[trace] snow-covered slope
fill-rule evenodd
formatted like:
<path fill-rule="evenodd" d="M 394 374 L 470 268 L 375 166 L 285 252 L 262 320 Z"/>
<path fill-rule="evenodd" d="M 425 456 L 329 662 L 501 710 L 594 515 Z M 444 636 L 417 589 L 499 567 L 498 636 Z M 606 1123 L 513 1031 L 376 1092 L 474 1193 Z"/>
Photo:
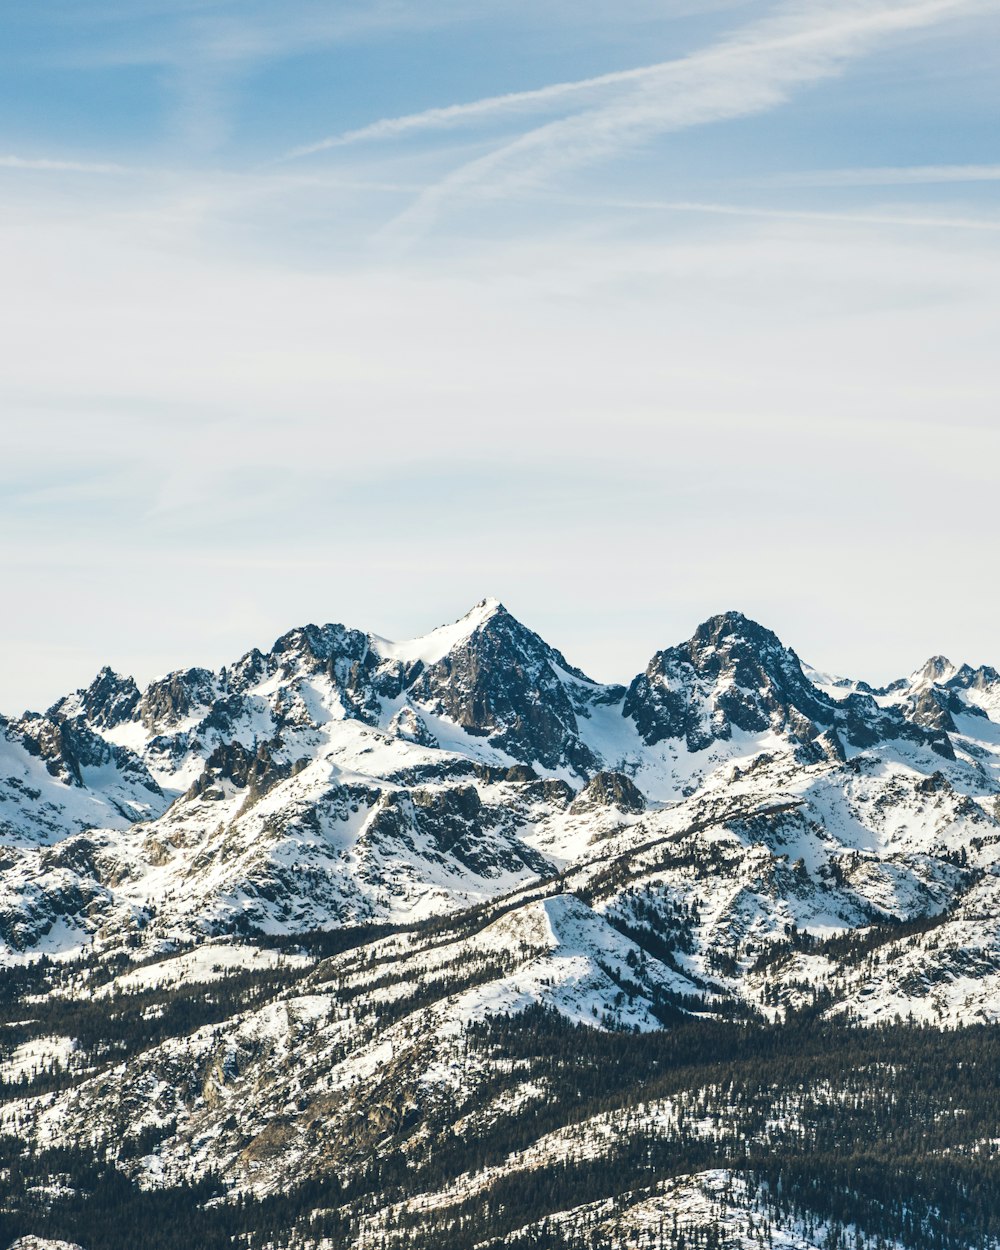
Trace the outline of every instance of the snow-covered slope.
<path fill-rule="evenodd" d="M 67 718 L 27 713 L 15 722 L 0 717 L 0 837 L 9 845 L 52 843 L 76 831 L 98 827 L 125 828 L 138 821 L 163 814 L 169 802 L 139 757 L 126 748 L 106 740 L 81 717 Z"/>

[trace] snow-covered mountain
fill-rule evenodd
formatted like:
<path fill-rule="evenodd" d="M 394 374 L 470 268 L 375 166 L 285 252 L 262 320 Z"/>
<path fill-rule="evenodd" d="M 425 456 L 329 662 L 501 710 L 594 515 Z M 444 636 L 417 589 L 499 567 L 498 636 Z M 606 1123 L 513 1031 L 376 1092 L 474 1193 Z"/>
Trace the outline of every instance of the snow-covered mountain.
<path fill-rule="evenodd" d="M 196 1185 L 221 1169 L 232 1193 L 274 1194 L 335 1161 L 347 1174 L 391 1148 L 422 1159 L 419 1124 L 439 1121 L 460 1137 L 539 1097 L 535 1076 L 502 1080 L 468 1042 L 495 1019 L 535 1009 L 606 1031 L 654 1035 L 678 1019 L 740 1019 L 760 1027 L 811 1012 L 834 1024 L 913 1019 L 948 1026 L 1000 1021 L 1000 674 L 938 658 L 883 689 L 811 670 L 769 630 L 732 611 L 709 619 L 686 642 L 655 652 L 644 671 L 623 687 L 593 681 L 492 599 L 454 623 L 402 644 L 338 625 L 303 626 L 217 670 L 186 669 L 140 687 L 109 669 L 47 710 L 0 723 L 0 963 L 15 988 L 7 1044 L 0 1035 L 0 1079 L 17 1084 L 0 1104 L 0 1131 L 67 1149 L 86 1139 L 143 1186 Z M 677 1182 L 686 1204 L 742 1229 L 771 1207 L 745 1178 L 708 1170 Z M 628 1205 L 567 1215 L 568 1226 L 615 1228 L 622 1245 L 664 1206 L 655 1193 Z M 389 1225 L 357 1215 L 352 1245 L 397 1245 Z M 455 1182 L 435 1203 L 469 1202 L 478 1182 Z M 100 1022 L 113 1007 L 128 1024 L 104 1034 Z M 394 1217 L 417 1229 L 423 1216 L 401 1206 Z"/>
<path fill-rule="evenodd" d="M 827 935 L 868 923 L 909 920 L 956 907 L 975 874 L 992 870 L 1000 776 L 1000 676 L 935 658 L 911 678 L 878 691 L 818 678 L 771 632 L 735 612 L 709 619 L 684 643 L 659 652 L 626 688 L 594 682 L 491 599 L 455 623 L 403 644 L 335 625 L 300 627 L 218 671 L 190 668 L 139 687 L 108 669 L 40 715 L 4 723 L 2 828 L 7 849 L 0 875 L 0 933 L 10 957 L 132 942 L 151 952 L 166 942 L 237 933 L 287 934 L 348 924 L 421 920 L 489 900 L 562 873 L 575 881 L 615 880 L 601 907 L 624 916 L 640 888 L 659 924 L 683 906 L 712 913 L 711 923 L 688 924 L 689 970 L 704 985 L 713 949 L 737 961 L 794 929 Z M 699 867 L 698 879 L 672 881 L 665 847 L 683 843 Z M 742 976 L 716 987 L 743 993 Z"/>

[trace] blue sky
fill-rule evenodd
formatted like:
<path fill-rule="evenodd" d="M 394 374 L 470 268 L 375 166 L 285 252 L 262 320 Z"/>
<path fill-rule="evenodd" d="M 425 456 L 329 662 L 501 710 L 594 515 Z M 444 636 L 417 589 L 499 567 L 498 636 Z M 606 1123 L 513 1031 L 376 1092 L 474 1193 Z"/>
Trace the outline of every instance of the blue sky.
<path fill-rule="evenodd" d="M 995 557 L 1000 236 L 1000 4 L 995 0 L 828 0 L 824 3 L 594 3 L 436 0 L 339 3 L 10 3 L 0 16 L 0 252 L 5 452 L 0 468 L 4 612 L 0 625 L 0 709 L 42 706 L 108 662 L 143 679 L 184 663 L 219 663 L 305 619 L 340 619 L 393 637 L 422 631 L 492 593 L 598 677 L 623 679 L 711 612 L 737 606 L 775 628 L 811 662 L 880 681 L 940 650 L 971 661 L 1000 663 Z"/>

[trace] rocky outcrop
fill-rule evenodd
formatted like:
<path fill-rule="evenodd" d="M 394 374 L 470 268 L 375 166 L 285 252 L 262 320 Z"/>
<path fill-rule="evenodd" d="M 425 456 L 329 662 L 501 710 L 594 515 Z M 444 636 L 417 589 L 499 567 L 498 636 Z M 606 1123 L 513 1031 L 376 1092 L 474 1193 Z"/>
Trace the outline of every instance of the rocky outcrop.
<path fill-rule="evenodd" d="M 608 771 L 601 771 L 592 778 L 580 794 L 571 804 L 570 811 L 574 814 L 586 813 L 596 808 L 607 807 L 614 808 L 625 813 L 637 814 L 646 810 L 646 799 L 630 778 L 623 773 Z"/>

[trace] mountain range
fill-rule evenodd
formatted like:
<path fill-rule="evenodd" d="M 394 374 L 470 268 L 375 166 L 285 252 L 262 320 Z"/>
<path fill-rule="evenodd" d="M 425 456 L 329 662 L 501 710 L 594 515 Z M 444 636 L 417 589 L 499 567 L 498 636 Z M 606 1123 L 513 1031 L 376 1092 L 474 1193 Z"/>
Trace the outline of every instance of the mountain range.
<path fill-rule="evenodd" d="M 86 1193 L 85 1168 L 101 1166 L 135 1194 L 182 1194 L 199 1219 L 234 1202 L 276 1203 L 296 1185 L 307 1195 L 270 1246 L 689 1245 L 760 1244 L 760 1228 L 807 1247 L 838 1235 L 872 1247 L 884 1233 L 801 1202 L 782 1212 L 763 1172 L 735 1169 L 729 1143 L 776 1139 L 807 1111 L 782 1085 L 729 1106 L 714 1080 L 643 1101 L 622 1077 L 618 1098 L 569 1096 L 536 1053 L 516 1058 L 524 1039 L 562 1049 L 632 1046 L 622 1071 L 697 1032 L 705 1048 L 787 1046 L 807 1022 L 827 1040 L 991 1029 L 1000 1017 L 1000 672 L 934 657 L 912 675 L 880 688 L 813 670 L 768 629 L 733 611 L 710 618 L 685 642 L 659 650 L 626 686 L 595 682 L 494 600 L 484 600 L 458 621 L 404 644 L 339 625 L 303 626 L 219 669 L 178 670 L 142 688 L 108 668 L 45 711 L 0 720 L 0 967 L 6 990 L 0 1033 L 0 1132 L 35 1159 L 32 1185 Z M 482 1195 L 522 1177 L 616 1157 L 628 1183 L 536 1200 L 520 1225 L 481 1215 Z M 658 1172 L 652 1188 L 633 1185 L 624 1153 L 638 1126 L 656 1158 L 683 1142 L 699 1167 Z M 73 1203 L 35 1197 L 11 1205 L 11 1234 L 77 1227 L 58 1222 Z M 871 1084 L 855 1100 L 871 1110 L 885 1091 Z M 84 1250 L 112 1244 L 97 1226 Z M 891 1225 L 897 1245 L 924 1245 Z M 79 1152 L 58 1167 L 51 1152 Z"/>

